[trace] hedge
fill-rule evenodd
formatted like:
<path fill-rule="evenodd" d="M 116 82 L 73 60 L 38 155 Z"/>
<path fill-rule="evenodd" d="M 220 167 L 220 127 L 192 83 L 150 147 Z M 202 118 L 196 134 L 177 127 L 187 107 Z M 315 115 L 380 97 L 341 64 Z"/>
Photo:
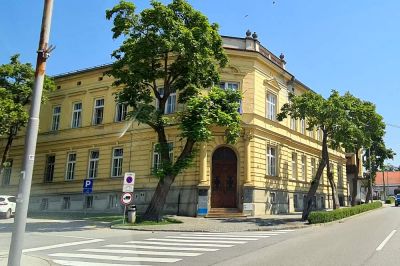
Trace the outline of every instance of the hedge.
<path fill-rule="evenodd" d="M 329 222 L 345 218 L 354 215 L 367 211 L 378 208 L 382 207 L 382 202 L 380 201 L 375 201 L 375 202 L 367 204 L 359 205 L 353 207 L 343 208 L 338 209 L 330 211 L 314 211 L 309 214 L 308 218 L 309 224 L 324 223 Z"/>

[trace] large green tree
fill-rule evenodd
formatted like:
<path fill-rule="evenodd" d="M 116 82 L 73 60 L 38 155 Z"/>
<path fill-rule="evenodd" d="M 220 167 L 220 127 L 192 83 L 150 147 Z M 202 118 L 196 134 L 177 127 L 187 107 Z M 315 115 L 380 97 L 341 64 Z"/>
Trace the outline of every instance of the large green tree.
<path fill-rule="evenodd" d="M 115 77 L 114 85 L 123 88 L 117 95 L 118 102 L 130 105 L 134 111 L 130 114 L 139 122 L 147 124 L 156 132 L 158 139 L 158 150 L 161 155 L 161 164 L 153 173 L 160 179 L 151 201 L 145 213 L 144 218 L 150 220 L 160 220 L 168 192 L 177 175 L 185 169 L 193 159 L 196 142 L 208 141 L 212 137 L 211 126 L 221 126 L 226 128 L 227 142 L 235 142 L 240 130 L 240 117 L 237 111 L 241 96 L 239 92 L 228 90 L 224 91 L 213 86 L 219 82 L 219 69 L 227 65 L 227 59 L 222 47 L 222 40 L 218 32 L 218 25 L 209 23 L 206 17 L 194 9 L 185 0 L 173 0 L 171 4 L 165 5 L 157 1 L 151 1 L 151 7 L 137 13 L 134 3 L 122 1 L 114 7 L 106 12 L 107 19 L 113 19 L 113 38 L 123 37 L 122 45 L 112 53 L 115 61 L 109 74 Z M 169 156 L 169 148 L 166 130 L 173 126 L 178 126 L 185 144 L 181 152 L 174 162 Z M 181 107 L 180 112 L 175 115 L 166 114 L 165 107 L 171 93 L 176 93 Z M 205 90 L 209 90 L 206 94 L 200 93 Z"/>
<path fill-rule="evenodd" d="M 337 91 L 333 91 L 327 100 L 320 95 L 309 91 L 301 95 L 290 95 L 290 101 L 282 106 L 281 111 L 278 115 L 278 120 L 281 121 L 289 116 L 296 119 L 305 119 L 308 123 L 308 130 L 320 129 L 322 133 L 321 154 L 321 159 L 316 173 L 311 182 L 310 188 L 308 192 L 303 210 L 302 219 L 307 219 L 312 207 L 312 200 L 319 186 L 321 176 L 325 167 L 327 167 L 328 180 L 331 188 L 333 201 L 333 209 L 339 208 L 339 202 L 336 183 L 334 181 L 332 170 L 330 168 L 328 147 L 336 149 L 340 148 L 340 142 L 338 141 L 345 132 L 341 129 L 345 128 L 346 120 L 346 112 L 341 101 L 341 97 Z"/>
<path fill-rule="evenodd" d="M 18 54 L 11 56 L 10 63 L 0 65 L 0 124 L 0 137 L 5 139 L 5 145 L 1 156 L 0 173 L 1 173 L 4 165 L 7 160 L 13 141 L 21 128 L 27 125 L 28 117 L 28 107 L 30 103 L 33 90 L 35 71 L 30 63 L 21 63 Z M 49 77 L 45 76 L 43 99 L 44 101 L 48 92 L 54 89 L 55 84 Z"/>

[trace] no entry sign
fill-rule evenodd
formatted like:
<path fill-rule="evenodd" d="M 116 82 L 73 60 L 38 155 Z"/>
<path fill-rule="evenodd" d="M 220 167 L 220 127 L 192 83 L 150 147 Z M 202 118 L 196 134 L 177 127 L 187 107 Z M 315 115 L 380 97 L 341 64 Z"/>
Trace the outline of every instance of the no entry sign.
<path fill-rule="evenodd" d="M 128 192 L 124 193 L 123 193 L 121 197 L 121 203 L 124 205 L 128 205 L 132 203 L 133 199 L 133 194 Z"/>

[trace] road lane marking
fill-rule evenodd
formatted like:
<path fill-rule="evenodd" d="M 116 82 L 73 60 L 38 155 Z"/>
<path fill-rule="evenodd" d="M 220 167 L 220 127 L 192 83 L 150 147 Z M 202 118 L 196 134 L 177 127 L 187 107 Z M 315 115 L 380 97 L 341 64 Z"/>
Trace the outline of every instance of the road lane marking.
<path fill-rule="evenodd" d="M 209 236 L 211 237 L 193 236 L 166 236 L 166 238 L 177 239 L 184 239 L 201 240 L 240 240 L 238 241 L 242 240 L 251 241 L 257 240 L 259 239 L 253 238 L 241 238 L 223 237 L 218 237 L 220 236 L 214 237 Z"/>
<path fill-rule="evenodd" d="M 214 236 L 219 237 L 239 238 L 252 238 L 256 239 L 261 238 L 267 238 L 271 236 L 272 235 L 260 235 L 254 236 L 246 235 L 242 235 L 236 234 L 238 235 L 232 234 L 211 234 L 213 235 L 209 234 L 195 233 L 197 234 L 180 234 L 183 236 L 199 236 L 210 237 Z"/>
<path fill-rule="evenodd" d="M 279 233 L 268 233 L 254 234 L 248 233 L 250 234 L 241 233 L 237 233 L 233 232 L 231 233 L 196 233 L 193 235 L 200 235 L 215 236 L 224 235 L 228 236 L 233 235 L 243 237 L 257 237 L 272 236 L 279 235 Z"/>
<path fill-rule="evenodd" d="M 164 242 L 146 241 L 129 241 L 125 243 L 132 244 L 150 244 L 168 246 L 180 246 L 184 244 L 180 243 L 170 243 Z M 185 246 L 202 247 L 233 247 L 233 245 L 219 244 L 214 244 L 196 243 L 197 244 L 191 243 L 184 243 Z"/>
<path fill-rule="evenodd" d="M 55 254 L 51 254 L 48 256 L 55 257 L 77 258 L 93 259 L 108 260 L 131 262 L 141 262 L 139 261 L 148 262 L 153 262 L 170 263 L 174 263 L 182 260 L 183 259 L 173 258 L 162 258 L 140 257 L 127 257 L 119 256 L 103 255 L 99 255 L 83 253 L 53 253 Z"/>
<path fill-rule="evenodd" d="M 150 238 L 146 240 L 154 241 L 158 241 L 175 242 L 180 242 L 185 243 L 189 242 L 189 243 L 193 242 L 204 243 L 213 243 L 230 244 L 244 244 L 248 242 L 242 241 L 231 241 L 207 240 L 197 240 L 179 239 L 166 239 L 154 238 Z"/>
<path fill-rule="evenodd" d="M 94 239 L 90 240 L 82 241 L 66 243 L 53 245 L 48 246 L 44 246 L 35 248 L 25 249 L 22 252 L 24 253 L 37 251 L 53 249 L 57 248 L 73 246 L 78 245 L 94 243 L 104 241 L 103 239 Z"/>
<path fill-rule="evenodd" d="M 104 263 L 94 262 L 96 263 L 91 262 L 77 261 L 59 260 L 53 260 L 55 263 L 66 266 L 126 266 L 126 264 L 116 264 Z M 149 266 L 147 265 L 139 264 L 137 265 L 129 265 L 132 266 Z"/>
<path fill-rule="evenodd" d="M 52 238 L 54 236 L 68 238 L 72 238 L 81 239 L 92 240 L 96 238 L 93 238 L 86 237 L 72 236 L 66 235 L 56 234 L 51 234 Z M 36 233 L 30 233 L 34 235 L 39 235 L 41 236 L 46 235 L 46 237 L 48 233 L 43 233 L 40 232 Z"/>
<path fill-rule="evenodd" d="M 393 235 L 395 234 L 397 230 L 393 230 L 385 239 L 377 248 L 376 251 L 379 251 L 383 249 L 383 248 Z"/>
<path fill-rule="evenodd" d="M 198 256 L 204 254 L 202 253 L 194 253 L 182 252 L 168 251 L 170 252 L 164 251 L 158 251 L 128 250 L 123 250 L 103 249 L 80 249 L 79 252 L 88 252 L 101 253 L 122 254 L 146 255 L 159 256 L 174 256 L 193 257 Z"/>
<path fill-rule="evenodd" d="M 149 249 L 164 250 L 168 250 L 187 251 L 217 251 L 220 249 L 199 248 L 193 247 L 173 246 L 153 246 L 133 245 L 123 245 L 109 244 L 111 245 L 107 245 L 104 247 L 115 248 L 122 248 L 145 249 Z"/>

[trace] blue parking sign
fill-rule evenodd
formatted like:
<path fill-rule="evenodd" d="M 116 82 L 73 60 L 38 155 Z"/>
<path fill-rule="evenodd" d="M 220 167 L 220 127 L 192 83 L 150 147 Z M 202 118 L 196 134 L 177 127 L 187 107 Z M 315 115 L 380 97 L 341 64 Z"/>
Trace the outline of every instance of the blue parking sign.
<path fill-rule="evenodd" d="M 84 179 L 83 188 L 83 193 L 86 194 L 91 194 L 93 189 L 93 181 L 95 180 L 91 179 Z"/>

